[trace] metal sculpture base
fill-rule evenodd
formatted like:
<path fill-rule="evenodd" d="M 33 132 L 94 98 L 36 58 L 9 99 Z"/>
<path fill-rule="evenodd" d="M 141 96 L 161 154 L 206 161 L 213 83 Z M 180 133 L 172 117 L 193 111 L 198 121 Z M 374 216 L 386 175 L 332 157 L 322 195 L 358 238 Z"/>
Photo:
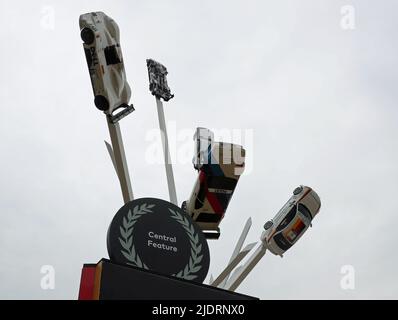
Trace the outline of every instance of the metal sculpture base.
<path fill-rule="evenodd" d="M 138 268 L 116 264 L 107 259 L 103 259 L 97 264 L 87 264 L 83 265 L 79 295 L 79 300 L 257 300 L 258 298 L 240 294 L 207 285 L 192 282 Z"/>

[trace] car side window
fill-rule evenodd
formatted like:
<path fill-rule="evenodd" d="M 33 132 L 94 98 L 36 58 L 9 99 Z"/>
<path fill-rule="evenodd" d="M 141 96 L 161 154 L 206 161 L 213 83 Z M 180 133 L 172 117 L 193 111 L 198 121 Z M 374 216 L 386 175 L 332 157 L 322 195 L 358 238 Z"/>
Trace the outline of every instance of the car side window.
<path fill-rule="evenodd" d="M 283 229 L 293 220 L 296 215 L 297 210 L 297 206 L 294 206 L 289 212 L 279 225 L 276 230 L 277 231 L 279 231 Z"/>
<path fill-rule="evenodd" d="M 312 221 L 312 217 L 310 212 L 303 204 L 299 204 L 298 209 L 308 220 L 309 218 L 309 221 Z"/>
<path fill-rule="evenodd" d="M 115 45 L 113 45 L 105 48 L 104 51 L 105 56 L 107 65 L 111 65 L 121 63 L 121 61 L 120 59 Z"/>

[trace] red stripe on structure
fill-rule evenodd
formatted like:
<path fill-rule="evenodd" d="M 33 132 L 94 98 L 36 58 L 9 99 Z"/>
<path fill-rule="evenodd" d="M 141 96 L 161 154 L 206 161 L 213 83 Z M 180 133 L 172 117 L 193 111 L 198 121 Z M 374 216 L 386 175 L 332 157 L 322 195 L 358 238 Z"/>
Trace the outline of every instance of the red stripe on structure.
<path fill-rule="evenodd" d="M 82 269 L 80 286 L 78 299 L 81 300 L 93 300 L 93 295 L 94 285 L 95 275 L 96 265 L 94 264 L 85 264 Z"/>
<path fill-rule="evenodd" d="M 205 195 L 214 212 L 217 214 L 223 214 L 224 210 L 215 194 L 208 191 L 207 181 L 206 178 L 207 178 L 205 172 L 201 171 L 200 170 L 199 179 L 201 185 L 202 186 L 200 187 L 205 189 Z"/>
<path fill-rule="evenodd" d="M 224 210 L 221 205 L 215 194 L 207 191 L 206 196 L 215 213 L 219 214 L 223 214 Z"/>
<path fill-rule="evenodd" d="M 206 176 L 204 172 L 202 171 L 200 171 L 199 175 L 199 179 L 200 183 L 204 183 L 206 180 Z"/>

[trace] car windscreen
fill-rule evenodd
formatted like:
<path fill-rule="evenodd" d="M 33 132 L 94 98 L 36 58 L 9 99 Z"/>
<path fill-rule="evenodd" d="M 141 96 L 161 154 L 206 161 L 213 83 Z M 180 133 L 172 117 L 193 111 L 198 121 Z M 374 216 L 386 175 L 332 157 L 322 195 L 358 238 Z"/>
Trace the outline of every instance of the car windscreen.
<path fill-rule="evenodd" d="M 279 225 L 276 230 L 277 231 L 279 231 L 283 229 L 293 220 L 296 215 L 297 210 L 297 206 L 293 206 L 292 208 Z"/>
<path fill-rule="evenodd" d="M 112 65 L 121 63 L 121 61 L 119 55 L 117 51 L 116 45 L 111 45 L 113 46 L 109 46 L 104 49 L 104 52 L 107 65 Z"/>
<path fill-rule="evenodd" d="M 289 249 L 292 245 L 292 244 L 287 241 L 284 237 L 282 233 L 281 233 L 274 235 L 274 240 L 277 245 L 283 250 L 285 251 Z"/>
<path fill-rule="evenodd" d="M 312 216 L 310 212 L 307 208 L 307 207 L 300 203 L 298 207 L 298 209 L 305 217 L 309 219 L 309 221 L 312 221 Z"/>

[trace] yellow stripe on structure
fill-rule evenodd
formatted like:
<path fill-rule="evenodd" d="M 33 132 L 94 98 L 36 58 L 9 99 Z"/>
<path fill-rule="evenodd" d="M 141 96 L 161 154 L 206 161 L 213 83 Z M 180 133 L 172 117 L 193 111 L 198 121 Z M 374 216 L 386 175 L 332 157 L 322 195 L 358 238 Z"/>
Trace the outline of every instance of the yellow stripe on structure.
<path fill-rule="evenodd" d="M 93 300 L 99 300 L 100 294 L 101 285 L 102 267 L 102 261 L 97 264 L 95 272 L 94 288 L 93 291 Z"/>

